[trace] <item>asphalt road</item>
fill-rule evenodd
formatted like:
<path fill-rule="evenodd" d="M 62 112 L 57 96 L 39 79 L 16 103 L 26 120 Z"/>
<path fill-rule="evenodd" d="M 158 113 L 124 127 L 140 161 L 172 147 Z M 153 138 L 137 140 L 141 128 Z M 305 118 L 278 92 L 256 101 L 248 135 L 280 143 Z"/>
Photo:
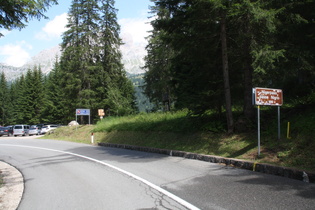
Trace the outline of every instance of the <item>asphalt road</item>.
<path fill-rule="evenodd" d="M 0 137 L 0 159 L 18 168 L 23 173 L 25 184 L 24 194 L 19 207 L 20 210 L 53 209 L 168 209 L 275 209 L 315 209 L 315 185 L 291 179 L 238 169 L 201 161 L 148 153 L 112 148 L 107 148 L 60 141 L 36 139 L 28 137 Z"/>

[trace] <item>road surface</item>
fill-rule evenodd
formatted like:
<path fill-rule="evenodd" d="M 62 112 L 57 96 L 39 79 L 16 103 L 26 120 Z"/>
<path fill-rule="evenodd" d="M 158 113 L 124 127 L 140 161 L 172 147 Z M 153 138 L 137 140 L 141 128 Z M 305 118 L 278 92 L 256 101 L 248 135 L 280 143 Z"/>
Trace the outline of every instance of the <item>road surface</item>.
<path fill-rule="evenodd" d="M 20 210 L 53 209 L 196 209 L 314 209 L 315 203 L 315 185 L 291 179 L 254 172 L 201 161 L 135 151 L 112 148 L 107 148 L 75 143 L 59 141 L 38 139 L 27 137 L 0 137 L 0 159 L 18 168 L 23 173 L 25 184 L 24 194 L 19 207 Z"/>

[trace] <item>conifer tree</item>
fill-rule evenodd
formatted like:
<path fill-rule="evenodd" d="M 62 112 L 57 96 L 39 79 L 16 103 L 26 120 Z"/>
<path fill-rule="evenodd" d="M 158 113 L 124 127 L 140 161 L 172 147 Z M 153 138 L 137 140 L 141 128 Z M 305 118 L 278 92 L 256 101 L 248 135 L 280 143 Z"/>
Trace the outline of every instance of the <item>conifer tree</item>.
<path fill-rule="evenodd" d="M 120 31 L 120 27 L 117 21 L 117 10 L 114 6 L 115 2 L 114 0 L 100 0 L 100 14 L 101 12 L 100 31 L 100 58 L 99 56 L 102 66 L 102 73 L 100 79 L 99 87 L 107 87 L 104 89 L 99 91 L 98 98 L 104 98 L 105 105 L 104 109 L 110 109 L 117 113 L 124 114 L 129 114 L 135 111 L 135 92 L 133 86 L 131 82 L 127 77 L 122 62 L 122 55 L 120 51 L 120 46 L 123 44 L 121 39 L 119 36 Z M 102 104 L 98 105 L 102 107 Z"/>
<path fill-rule="evenodd" d="M 144 93 L 148 96 L 150 100 L 156 107 L 156 109 L 164 108 L 163 106 L 166 101 L 167 106 L 166 110 L 170 110 L 170 107 L 174 99 L 174 88 L 172 87 L 171 80 L 172 76 L 171 71 L 171 63 L 170 61 L 174 55 L 171 45 L 168 44 L 163 41 L 163 37 L 168 34 L 162 29 L 158 29 L 157 22 L 161 19 L 169 19 L 169 12 L 165 9 L 161 7 L 155 6 L 151 6 L 151 13 L 157 13 L 157 19 L 151 22 L 153 29 L 152 33 L 149 37 L 149 43 L 146 48 L 148 54 L 145 58 L 146 63 L 144 67 L 147 71 L 145 72 L 144 81 L 145 79 Z"/>
<path fill-rule="evenodd" d="M 61 88 L 62 86 L 62 81 L 63 77 L 58 60 L 58 58 L 57 57 L 54 66 L 52 70 L 47 77 L 44 88 L 46 93 L 45 96 L 45 108 L 42 116 L 43 122 L 50 123 L 52 122 L 61 124 L 65 124 L 69 123 L 69 119 L 65 117 L 65 110 L 66 110 L 64 106 L 65 102 L 64 101 L 68 99 L 68 94 Z"/>
<path fill-rule="evenodd" d="M 19 124 L 26 123 L 28 123 L 25 121 L 26 117 L 24 115 L 25 111 L 26 113 L 27 104 L 26 85 L 25 77 L 23 74 L 21 77 L 16 80 L 14 84 L 11 85 L 11 92 L 15 92 L 15 97 L 13 101 L 14 112 L 15 123 Z"/>
<path fill-rule="evenodd" d="M 74 0 L 70 8 L 68 30 L 64 33 L 62 45 L 63 53 L 61 59 L 60 66 L 63 76 L 62 85 L 68 95 L 68 100 L 64 100 L 67 111 L 66 115 L 70 116 L 74 112 L 75 108 L 88 108 L 94 110 L 95 114 L 97 109 L 101 108 L 105 109 L 109 108 L 113 110 L 124 108 L 130 111 L 134 102 L 134 95 L 128 93 L 134 91 L 126 78 L 126 74 L 121 63 L 121 54 L 119 48 L 122 42 L 119 36 L 119 32 L 120 28 L 117 22 L 116 11 L 113 0 L 92 0 L 86 1 L 78 0 Z M 117 107 L 116 104 L 120 104 L 121 108 Z"/>
<path fill-rule="evenodd" d="M 45 103 L 44 104 L 45 99 L 44 78 L 44 76 L 41 70 L 40 66 L 33 68 L 31 80 L 33 84 L 32 84 L 30 92 L 30 99 L 32 102 L 31 110 L 32 108 L 32 114 L 31 118 L 28 122 L 31 124 L 38 124 L 42 122 L 42 114 Z"/>
<path fill-rule="evenodd" d="M 95 62 L 94 58 L 95 48 L 98 38 L 98 22 L 99 18 L 97 1 L 93 1 L 73 0 L 69 13 L 68 23 L 67 27 L 68 29 L 63 35 L 62 49 L 63 51 L 61 58 L 60 66 L 63 73 L 61 87 L 66 91 L 67 97 L 64 101 L 64 107 L 66 112 L 66 116 L 73 116 L 76 108 L 91 108 L 91 99 L 93 99 L 93 91 L 91 88 L 91 78 L 92 72 L 90 71 Z"/>
<path fill-rule="evenodd" d="M 57 4 L 57 0 L 16 0 L 14 1 L 1 1 L 0 4 L 0 28 L 11 30 L 15 28 L 20 29 L 24 28 L 29 21 L 30 19 L 35 18 L 39 20 L 42 18 L 47 18 L 44 14 L 49 7 L 54 4 Z M 0 32 L 0 37 L 3 36 Z"/>
<path fill-rule="evenodd" d="M 0 108 L 1 106 L 0 113 L 0 125 L 7 125 L 9 121 L 9 115 L 12 110 L 10 104 L 9 92 L 8 85 L 4 72 L 3 71 L 0 75 Z"/>

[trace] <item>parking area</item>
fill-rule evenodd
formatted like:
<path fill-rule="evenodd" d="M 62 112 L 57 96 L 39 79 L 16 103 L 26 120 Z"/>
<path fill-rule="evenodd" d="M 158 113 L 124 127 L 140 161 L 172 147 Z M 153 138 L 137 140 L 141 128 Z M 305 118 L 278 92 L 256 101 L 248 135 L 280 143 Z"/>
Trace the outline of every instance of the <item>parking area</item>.
<path fill-rule="evenodd" d="M 37 135 L 39 136 L 35 135 L 33 136 L 15 136 L 17 137 L 13 136 L 2 136 L 1 135 L 0 140 L 5 139 L 34 139 L 38 138 L 42 136 L 45 136 L 43 135 Z"/>

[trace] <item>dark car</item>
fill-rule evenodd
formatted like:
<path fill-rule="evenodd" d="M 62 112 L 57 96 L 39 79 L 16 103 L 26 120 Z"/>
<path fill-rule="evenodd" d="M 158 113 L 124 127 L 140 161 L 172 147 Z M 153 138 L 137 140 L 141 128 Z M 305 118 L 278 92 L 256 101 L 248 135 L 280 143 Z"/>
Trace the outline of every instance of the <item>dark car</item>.
<path fill-rule="evenodd" d="M 11 136 L 13 135 L 13 125 L 10 125 L 6 126 L 8 129 Z"/>
<path fill-rule="evenodd" d="M 7 136 L 11 136 L 12 134 L 10 131 L 10 127 L 0 127 L 0 136 L 2 136 L 6 135 Z"/>

